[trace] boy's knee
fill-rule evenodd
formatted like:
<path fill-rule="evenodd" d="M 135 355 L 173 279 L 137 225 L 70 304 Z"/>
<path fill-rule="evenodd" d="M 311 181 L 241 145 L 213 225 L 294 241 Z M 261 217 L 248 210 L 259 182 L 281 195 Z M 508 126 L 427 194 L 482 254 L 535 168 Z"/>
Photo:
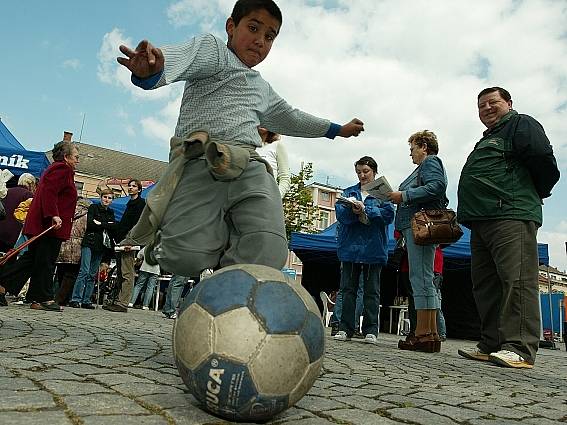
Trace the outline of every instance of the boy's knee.
<path fill-rule="evenodd" d="M 255 264 L 268 266 L 279 270 L 283 268 L 286 262 L 288 254 L 287 241 L 284 236 L 276 233 L 268 232 L 256 232 L 240 236 L 235 248 L 229 248 L 221 260 L 221 266 L 223 267 L 235 264 Z"/>

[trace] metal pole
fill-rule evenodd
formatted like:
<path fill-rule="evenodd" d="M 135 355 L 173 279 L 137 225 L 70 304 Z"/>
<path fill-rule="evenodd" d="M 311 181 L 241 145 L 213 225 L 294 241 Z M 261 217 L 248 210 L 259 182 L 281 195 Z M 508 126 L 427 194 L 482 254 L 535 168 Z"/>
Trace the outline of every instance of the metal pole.
<path fill-rule="evenodd" d="M 549 265 L 546 265 L 547 269 L 547 274 L 548 292 L 549 304 L 550 312 L 550 316 L 551 332 L 552 342 L 554 342 L 554 334 L 555 336 L 554 327 L 553 314 L 552 293 L 552 288 L 549 270 Z"/>

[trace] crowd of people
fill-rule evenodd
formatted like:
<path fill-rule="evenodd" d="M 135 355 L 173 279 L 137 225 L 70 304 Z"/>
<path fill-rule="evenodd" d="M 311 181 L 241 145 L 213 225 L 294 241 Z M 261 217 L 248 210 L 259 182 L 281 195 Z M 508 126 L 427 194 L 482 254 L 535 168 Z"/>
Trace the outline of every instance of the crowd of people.
<path fill-rule="evenodd" d="M 282 202 L 289 179 L 287 160 L 277 135 L 313 138 L 357 137 L 364 129 L 364 123 L 355 117 L 343 126 L 292 107 L 253 69 L 267 57 L 282 26 L 282 13 L 273 0 L 238 0 L 226 22 L 227 42 L 207 33 L 185 43 L 157 48 L 145 39 L 134 49 L 121 45 L 119 63 L 132 72 L 132 83 L 147 91 L 180 81 L 185 82 L 180 112 L 171 146 L 169 166 L 144 203 L 137 180 L 128 184 L 130 200 L 121 221 L 115 224 L 107 199 L 87 210 L 86 235 L 96 235 L 81 244 L 80 278 L 75 281 L 72 302 L 88 306 L 92 275 L 100 259 L 99 249 L 109 231 L 118 243 L 118 297 L 103 307 L 111 312 L 126 312 L 133 301 L 135 246 L 146 246 L 143 256 L 148 267 L 158 265 L 178 276 L 198 276 L 202 271 L 242 263 L 262 264 L 281 270 L 288 256 Z M 503 88 L 491 87 L 479 92 L 477 103 L 480 119 L 487 129 L 469 156 L 460 176 L 457 214 L 461 223 L 471 229 L 472 274 L 473 290 L 481 320 L 481 339 L 476 350 L 459 352 L 463 357 L 513 367 L 533 367 L 539 334 L 537 307 L 537 228 L 542 224 L 542 203 L 560 177 L 549 139 L 536 119 L 513 111 L 511 95 Z M 413 214 L 423 208 L 446 208 L 447 175 L 439 155 L 437 136 L 426 129 L 409 137 L 410 156 L 417 168 L 383 201 L 365 192 L 360 185 L 375 179 L 378 167 L 375 160 L 367 155 L 354 164 L 359 182 L 345 190 L 344 197 L 352 199 L 351 205 L 337 204 L 338 232 L 338 255 L 341 262 L 341 309 L 336 340 L 348 341 L 356 331 L 357 291 L 361 292 L 362 330 L 367 343 L 377 343 L 380 271 L 387 261 L 386 228 L 392 221 L 405 242 L 415 316 L 414 334 L 399 343 L 399 349 L 432 352 L 440 351 L 441 339 L 437 322 L 441 302 L 435 284 L 434 262 L 436 245 L 416 245 L 410 225 Z M 15 264 L 2 268 L 0 293 L 16 291 L 29 276 L 28 298 L 34 308 L 59 312 L 50 280 L 62 241 L 70 238 L 77 198 L 72 176 L 79 159 L 75 145 L 63 142 L 53 148 L 54 162 L 41 177 L 21 233 L 32 238 L 43 234 Z"/>

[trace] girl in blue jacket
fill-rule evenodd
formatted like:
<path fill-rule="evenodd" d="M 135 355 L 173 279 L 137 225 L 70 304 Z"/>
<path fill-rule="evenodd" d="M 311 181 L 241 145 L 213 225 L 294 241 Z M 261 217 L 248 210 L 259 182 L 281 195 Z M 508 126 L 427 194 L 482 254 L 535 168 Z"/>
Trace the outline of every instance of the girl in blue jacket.
<path fill-rule="evenodd" d="M 343 308 L 338 332 L 334 338 L 343 341 L 350 340 L 355 330 L 355 299 L 360 276 L 364 285 L 363 305 L 364 305 L 362 330 L 366 342 L 375 344 L 377 342 L 378 326 L 380 279 L 381 268 L 387 263 L 387 226 L 394 220 L 394 209 L 391 203 L 380 201 L 362 190 L 361 186 L 375 180 L 377 172 L 377 162 L 369 156 L 365 156 L 354 163 L 359 183 L 344 190 L 341 196 L 351 199 L 351 203 L 337 202 L 335 206 L 337 219 L 339 223 L 337 227 L 337 245 L 338 257 L 341 262 L 341 278 L 340 289 L 343 294 Z"/>

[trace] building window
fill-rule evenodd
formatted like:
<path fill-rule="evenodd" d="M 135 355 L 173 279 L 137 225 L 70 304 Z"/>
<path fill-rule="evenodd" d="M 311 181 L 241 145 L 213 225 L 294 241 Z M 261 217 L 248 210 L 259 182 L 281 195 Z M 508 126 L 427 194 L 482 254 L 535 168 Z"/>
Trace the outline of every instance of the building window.
<path fill-rule="evenodd" d="M 320 193 L 320 200 L 324 202 L 330 202 L 331 196 L 330 197 L 330 192 L 322 191 Z"/>
<path fill-rule="evenodd" d="M 320 211 L 319 213 L 318 228 L 320 229 L 324 229 L 328 227 L 329 225 L 329 212 L 325 211 Z"/>

